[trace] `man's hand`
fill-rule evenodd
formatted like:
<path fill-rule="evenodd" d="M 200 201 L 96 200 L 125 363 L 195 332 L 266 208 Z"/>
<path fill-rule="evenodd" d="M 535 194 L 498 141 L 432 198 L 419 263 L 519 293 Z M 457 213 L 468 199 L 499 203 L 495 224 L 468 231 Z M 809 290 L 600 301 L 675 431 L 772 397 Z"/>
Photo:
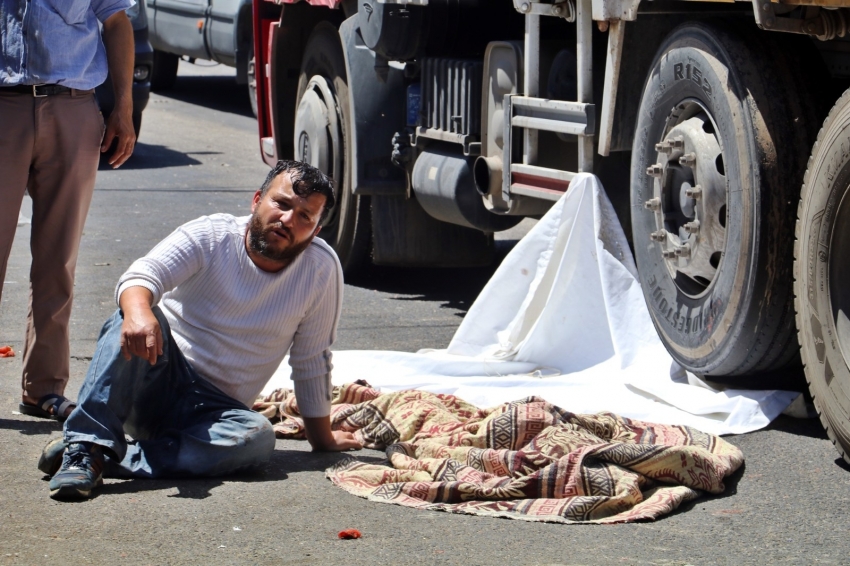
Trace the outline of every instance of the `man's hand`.
<path fill-rule="evenodd" d="M 329 417 L 320 417 L 312 418 L 304 417 L 305 430 L 307 438 L 311 445 L 314 451 L 336 451 L 359 450 L 363 448 L 362 443 L 355 439 L 354 434 L 350 432 L 340 431 L 332 431 Z"/>
<path fill-rule="evenodd" d="M 107 152 L 115 139 L 117 141 L 116 150 L 109 159 L 109 163 L 114 168 L 120 167 L 132 154 L 136 139 L 132 118 L 133 107 L 132 94 L 132 84 L 135 53 L 132 25 L 124 11 L 119 11 L 108 18 L 103 24 L 103 40 L 106 48 L 109 73 L 112 81 L 115 98 L 115 106 L 106 123 L 106 130 L 101 147 L 101 152 Z"/>
<path fill-rule="evenodd" d="M 108 151 L 114 140 L 117 140 L 116 149 L 109 158 L 108 162 L 113 168 L 117 168 L 127 161 L 133 151 L 136 139 L 135 132 L 132 120 L 132 105 L 128 108 L 120 109 L 116 107 L 109 116 L 106 123 L 106 128 L 101 147 L 101 152 L 104 153 Z"/>
<path fill-rule="evenodd" d="M 151 308 L 152 293 L 144 287 L 130 287 L 122 292 L 119 300 L 124 316 L 120 341 L 121 350 L 126 360 L 130 360 L 134 355 L 146 360 L 152 365 L 156 363 L 157 357 L 163 354 L 163 337 L 159 323 Z"/>

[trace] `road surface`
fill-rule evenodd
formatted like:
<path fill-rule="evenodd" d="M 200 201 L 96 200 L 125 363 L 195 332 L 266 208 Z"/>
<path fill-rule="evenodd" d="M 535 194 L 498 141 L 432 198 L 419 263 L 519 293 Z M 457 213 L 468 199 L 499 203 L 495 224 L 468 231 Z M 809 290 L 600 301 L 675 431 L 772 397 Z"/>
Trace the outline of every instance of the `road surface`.
<path fill-rule="evenodd" d="M 816 421 L 781 418 L 767 430 L 728 438 L 743 450 L 747 464 L 729 480 L 724 495 L 704 498 L 657 522 L 614 526 L 557 525 L 419 511 L 361 500 L 331 485 L 322 472 L 342 456 L 310 453 L 306 442 L 279 440 L 271 463 L 258 474 L 233 478 L 141 481 L 108 480 L 90 501 L 63 504 L 49 499 L 46 479 L 35 467 L 41 448 L 61 430 L 57 424 L 18 415 L 20 357 L 0 360 L 0 565 L 9 564 L 444 564 L 576 565 L 581 564 L 847 564 L 850 560 L 848 507 L 850 475 Z M 135 156 L 120 170 L 101 169 L 80 255 L 72 327 L 72 379 L 67 393 L 74 398 L 90 360 L 101 324 L 114 309 L 113 286 L 124 269 L 180 223 L 211 212 L 247 213 L 251 196 L 269 170 L 258 157 L 258 142 L 245 91 L 233 83 L 230 68 L 182 65 L 174 91 L 151 97 Z M 493 269 L 435 270 L 374 269 L 346 286 L 344 310 L 335 349 L 386 349 L 407 351 L 445 347 L 471 302 L 492 273 Z M 0 342 L 21 349 L 26 307 L 29 226 L 22 226 L 17 234 L 0 307 Z M 520 230 L 501 236 L 500 253 L 504 254 L 528 226 L 527 221 Z M 362 540 L 338 541 L 338 530 L 359 528 Z M 383 453 L 364 449 L 357 456 L 370 461 L 382 461 Z M 783 382 L 799 385 L 800 375 L 783 375 Z"/>

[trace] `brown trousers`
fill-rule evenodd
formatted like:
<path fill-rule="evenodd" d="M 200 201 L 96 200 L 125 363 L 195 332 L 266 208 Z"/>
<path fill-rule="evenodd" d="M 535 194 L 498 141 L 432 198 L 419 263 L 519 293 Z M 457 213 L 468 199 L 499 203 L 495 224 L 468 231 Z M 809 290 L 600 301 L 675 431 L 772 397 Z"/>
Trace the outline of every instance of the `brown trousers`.
<path fill-rule="evenodd" d="M 37 399 L 48 393 L 63 394 L 69 378 L 70 364 L 69 325 L 74 289 L 74 277 L 79 245 L 94 188 L 104 124 L 93 94 L 73 92 L 36 98 L 29 94 L 5 93 L 0 89 L 0 227 L 0 284 L 5 281 L 5 274 L 24 194 L 27 189 L 33 201 L 29 306 L 23 358 L 22 390 L 24 394 Z"/>

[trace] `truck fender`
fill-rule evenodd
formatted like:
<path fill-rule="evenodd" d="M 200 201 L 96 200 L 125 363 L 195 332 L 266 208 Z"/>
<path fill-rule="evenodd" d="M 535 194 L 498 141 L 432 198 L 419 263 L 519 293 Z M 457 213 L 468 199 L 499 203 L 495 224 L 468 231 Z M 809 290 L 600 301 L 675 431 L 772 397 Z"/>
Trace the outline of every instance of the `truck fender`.
<path fill-rule="evenodd" d="M 374 52 L 368 49 L 362 40 L 355 15 L 344 21 L 339 29 L 344 54 L 348 84 L 351 125 L 350 133 L 352 140 L 349 158 L 351 164 L 352 192 L 358 195 L 405 195 L 407 191 L 407 177 L 405 171 L 395 166 L 391 160 L 393 135 L 404 128 L 406 123 L 406 94 L 403 68 L 377 58 Z"/>
<path fill-rule="evenodd" d="M 273 151 L 261 150 L 264 161 L 272 167 L 278 159 L 292 159 L 295 153 L 292 135 L 294 128 L 299 71 L 307 41 L 314 28 L 323 20 L 339 26 L 339 11 L 319 9 L 302 2 L 277 6 L 267 2 L 256 2 L 260 25 L 269 25 L 267 38 L 263 33 L 257 33 L 260 37 L 255 40 L 255 46 L 262 51 L 257 56 L 258 67 L 257 74 L 258 80 L 268 81 L 263 91 L 269 96 L 266 100 L 257 100 L 263 118 L 260 122 L 261 136 L 270 136 L 274 141 Z M 265 64 L 274 70 L 269 78 L 264 69 Z M 279 23 L 270 25 L 274 19 L 279 19 Z M 268 112 L 268 122 L 264 121 Z"/>

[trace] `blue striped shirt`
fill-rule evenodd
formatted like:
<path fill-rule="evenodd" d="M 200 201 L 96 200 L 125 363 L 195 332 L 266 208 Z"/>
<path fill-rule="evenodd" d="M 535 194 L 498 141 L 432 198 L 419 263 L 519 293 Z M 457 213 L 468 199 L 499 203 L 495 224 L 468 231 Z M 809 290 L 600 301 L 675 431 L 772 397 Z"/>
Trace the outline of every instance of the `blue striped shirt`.
<path fill-rule="evenodd" d="M 98 22 L 103 22 L 118 11 L 134 6 L 134 0 L 0 0 L 0 85 L 39 84 L 56 84 L 83 90 L 92 89 L 104 82 L 108 71 L 106 52 L 101 36 Z"/>

